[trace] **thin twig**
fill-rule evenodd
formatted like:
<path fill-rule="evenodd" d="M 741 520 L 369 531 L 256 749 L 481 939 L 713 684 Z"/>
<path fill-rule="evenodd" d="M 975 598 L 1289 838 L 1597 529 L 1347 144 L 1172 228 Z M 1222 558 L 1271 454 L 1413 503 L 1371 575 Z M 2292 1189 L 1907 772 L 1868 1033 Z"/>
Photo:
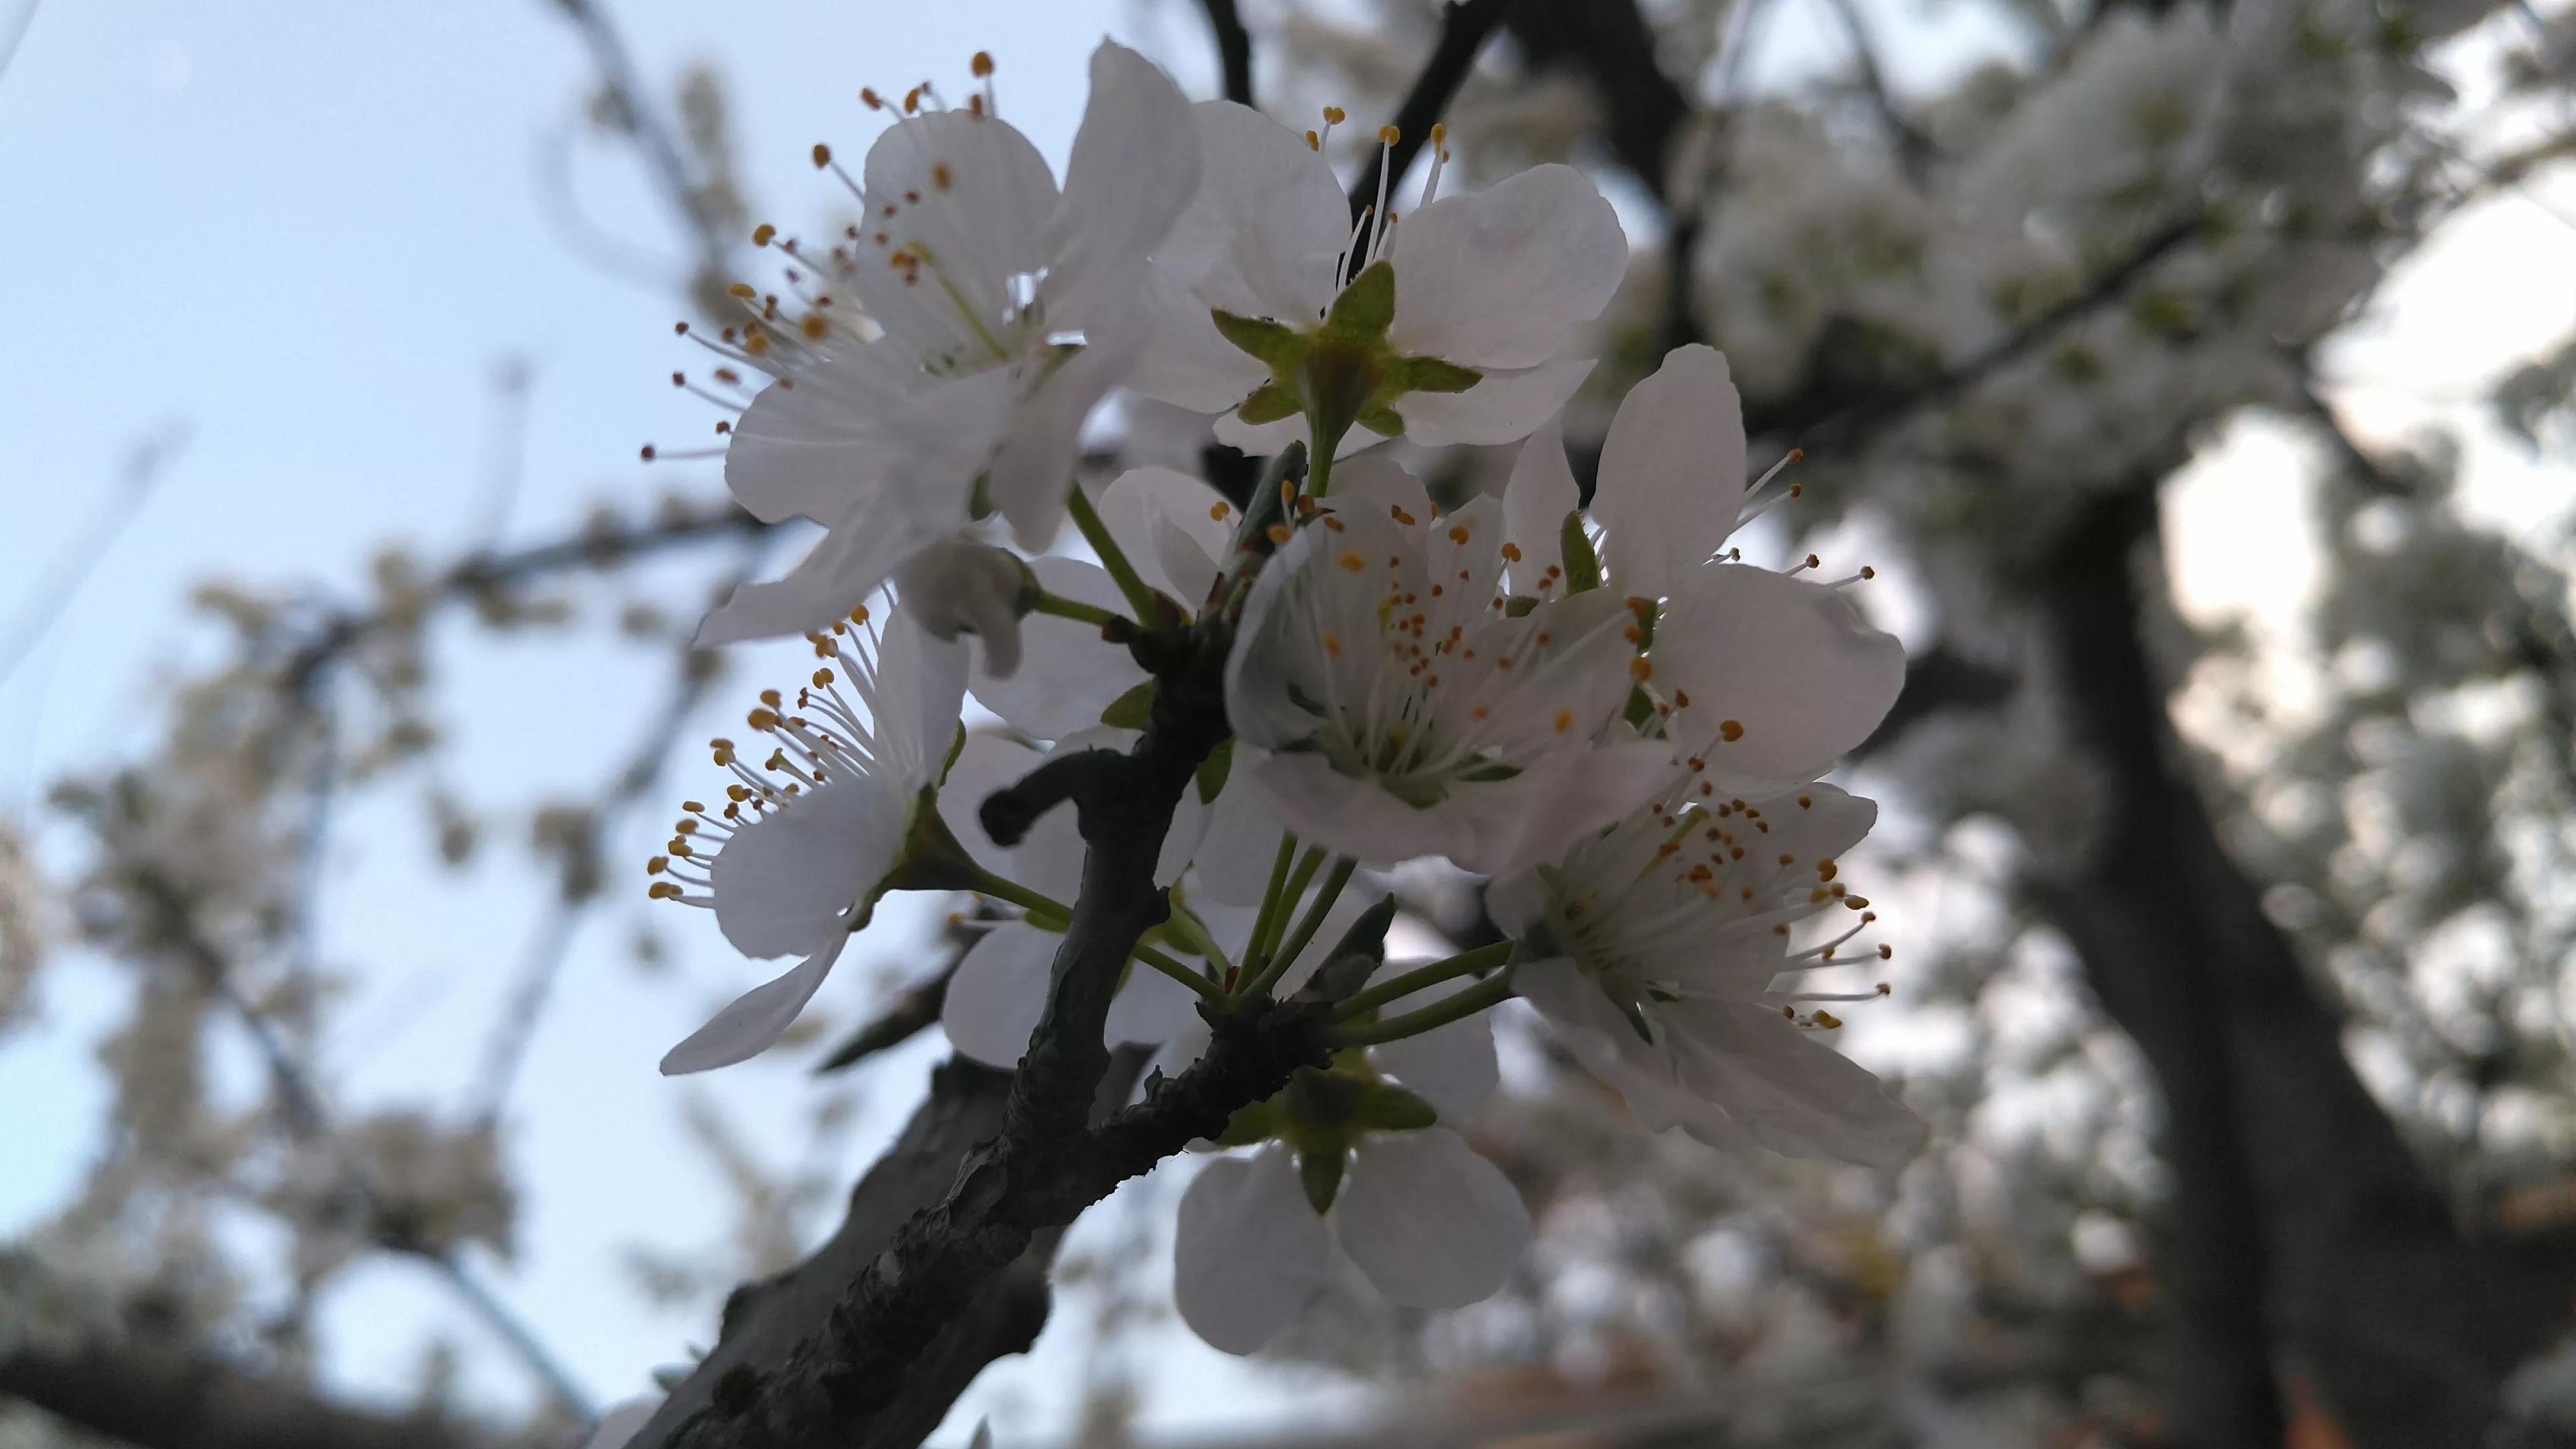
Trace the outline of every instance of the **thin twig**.
<path fill-rule="evenodd" d="M 1442 8 L 1440 36 L 1392 121 L 1400 135 L 1390 150 L 1374 154 L 1349 194 L 1353 216 L 1376 201 L 1381 169 L 1390 165 L 1389 186 L 1401 179 L 1467 77 L 1485 41 L 1501 21 L 1512 0 L 1450 0 Z"/>
<path fill-rule="evenodd" d="M 678 211 L 689 232 L 703 272 L 711 276 L 722 275 L 729 253 L 725 237 L 671 130 L 655 107 L 648 105 L 623 36 L 598 0 L 556 0 L 556 4 L 578 29 L 590 51 L 604 91 L 617 116 L 636 141 L 668 202 Z"/>
<path fill-rule="evenodd" d="M 1209 20 L 1220 61 L 1225 98 L 1246 106 L 1255 105 L 1250 37 L 1239 16 L 1235 0 L 1202 0 L 1202 7 Z"/>
<path fill-rule="evenodd" d="M 28 591 L 28 611 L 6 635 L 0 635 L 0 683 L 4 683 L 64 613 L 90 575 L 141 512 L 142 506 L 189 435 L 187 424 L 170 423 L 144 436 L 131 446 L 121 471 L 122 486 L 101 501 L 88 526 L 74 541 L 59 552 Z"/>

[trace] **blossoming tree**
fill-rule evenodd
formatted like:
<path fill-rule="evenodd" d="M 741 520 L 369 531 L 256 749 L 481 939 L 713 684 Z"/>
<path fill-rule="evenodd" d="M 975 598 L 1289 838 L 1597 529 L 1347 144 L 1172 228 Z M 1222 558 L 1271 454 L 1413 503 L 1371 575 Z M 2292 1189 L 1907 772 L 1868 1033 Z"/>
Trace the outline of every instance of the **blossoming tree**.
<path fill-rule="evenodd" d="M 677 343 L 713 355 L 723 480 L 736 509 L 686 515 L 574 547 L 577 560 L 809 520 L 812 549 L 775 579 L 749 576 L 689 626 L 703 662 L 728 645 L 800 636 L 813 662 L 758 695 L 686 796 L 644 890 L 661 909 L 701 908 L 744 958 L 744 988 L 660 1067 L 677 1076 L 730 1068 L 786 1043 L 853 942 L 898 893 L 952 910 L 953 960 L 835 1055 L 843 1066 L 936 1023 L 954 1051 L 896 1149 L 859 1184 L 845 1220 L 794 1267 L 743 1285 L 705 1355 L 652 1394 L 583 1424 L 601 1446 L 918 1444 L 993 1360 L 1027 1346 L 1061 1233 L 1125 1181 L 1182 1178 L 1168 1233 L 1179 1318 L 1232 1354 L 1312 1351 L 1310 1326 L 1334 1313 L 1412 1324 L 1525 1292 L 1551 1270 L 1533 1209 L 1587 1166 L 1618 1163 L 1636 1183 L 1775 1172 L 1782 1159 L 1846 1163 L 1853 1191 L 1945 1191 L 1972 1162 L 1977 1125 L 1933 1074 L 1884 1081 L 1832 1043 L 1889 992 L 1896 947 L 1849 857 L 1881 806 L 1824 776 L 1865 750 L 1936 834 L 1978 814 L 2006 819 L 2027 854 L 1995 894 L 2009 925 L 1953 963 L 2046 927 L 2136 1047 L 2162 1110 L 2164 1193 L 2096 1193 L 2172 1235 L 2154 1256 L 2172 1443 L 2276 1445 L 2313 1400 L 2356 1444 L 2463 1442 L 2502 1417 L 2505 1375 L 2560 1328 L 2575 1256 L 2544 1204 L 2516 1234 L 2452 1212 L 2337 1038 L 2327 987 L 2300 960 L 2346 948 L 2365 983 L 2403 974 L 2405 951 L 2360 918 L 2397 902 L 2420 926 L 2499 900 L 2530 938 L 2519 991 L 2497 988 L 2483 1058 L 2544 1076 L 2564 904 L 2531 882 L 2564 855 L 2565 582 L 2540 559 L 2463 522 L 2431 465 L 2349 440 L 2316 389 L 2316 351 L 2390 263 L 2496 178 L 2514 179 L 2567 150 L 2562 134 L 2492 155 L 2487 135 L 2424 113 L 2435 43 L 2497 22 L 2480 7 L 2400 15 L 2322 0 L 2022 22 L 2039 39 L 2018 69 L 2001 63 L 1916 103 L 1879 75 L 1863 16 L 1844 6 L 1860 83 L 1802 98 L 1698 91 L 1666 78 L 1733 65 L 1753 21 L 1677 6 L 1663 52 L 1638 7 L 1471 0 L 1438 8 L 1426 62 L 1395 78 L 1320 26 L 1283 28 L 1279 78 L 1343 101 L 1308 130 L 1251 106 L 1249 36 L 1230 2 L 1204 7 L 1225 49 L 1229 97 L 1193 102 L 1159 65 L 1113 41 L 1090 55 L 1086 105 L 1061 180 L 1005 115 L 988 55 L 956 95 L 863 93 L 885 124 L 853 172 L 818 144 L 834 226 L 749 232 L 764 271 L 701 277 L 713 310 Z M 310 709 L 312 679 L 351 649 L 417 650 L 417 618 L 450 595 L 507 612 L 512 569 L 491 558 L 412 584 L 383 612 L 302 634 L 238 600 L 245 636 L 294 646 L 206 686 L 171 746 L 192 761 L 68 793 L 99 841 L 91 938 L 203 984 L 166 1002 L 162 1037 L 188 1037 L 226 999 L 270 1053 L 279 1123 L 312 1168 L 288 1179 L 346 1256 L 370 1246 L 435 1263 L 479 1295 L 455 1250 L 509 1211 L 487 1116 L 472 1131 L 331 1123 L 279 1032 L 314 1029 L 311 999 L 251 999 L 227 952 L 279 931 L 275 882 L 205 879 L 205 862 L 277 855 L 280 796 L 342 750 Z M 2308 420 L 2341 450 L 2319 490 L 2338 543 L 2326 638 L 2398 654 L 2412 690 L 2341 683 L 2318 720 L 2276 722 L 2250 757 L 2197 777 L 2166 696 L 2180 677 L 2152 649 L 2159 492 L 2200 428 L 2250 405 Z M 2521 823 L 2521 853 L 2472 888 L 2373 862 L 2361 829 L 2314 798 L 2374 784 L 2358 768 L 2524 775 L 2453 840 Z M 0 1338 L 0 1389 L 142 1444 L 203 1363 Z M 256 1382 L 191 1425 L 225 1443 L 453 1442 Z M 2336 753 L 2428 697 L 2502 679 L 2540 700 L 2478 740 Z M 1545 1160 L 1527 1149 L 1544 1114 L 1501 1084 L 1497 1024 L 1534 1046 L 1569 1097 L 1616 1102 L 1604 1131 Z M 1835 578 L 1799 533 L 1866 516 L 1921 576 L 1910 606 L 1860 566 Z M 2532 16 L 2502 108 L 2566 69 L 2564 17 Z M 1655 213 L 1655 269 L 1592 173 L 1596 133 Z M 2548 360 L 2508 391 L 2526 436 L 2564 406 L 2569 368 Z M 568 899 L 609 841 L 595 819 L 561 822 Z M 1526 74 L 1567 79 L 1574 94 L 1475 73 L 1507 29 Z M 2435 553 L 2449 572 L 2373 584 L 2375 559 Z M 2024 1172 L 2033 1193 L 2079 1193 L 2090 1160 Z M 1903 873 L 1958 895 L 1945 838 Z M 2517 1187 L 2545 1182 L 2557 1137 L 2528 1137 Z M 2216 816 L 2242 805 L 2267 834 L 2222 846 Z M 1095 447 L 1111 400 L 1126 457 L 1104 468 Z M 604 16 L 566 5 L 620 74 Z M 2446 1069 L 2442 1036 L 2417 1046 L 2424 1080 Z M 1933 622 L 1902 641 L 1882 625 L 1910 608 Z M 625 124 L 650 139 L 649 107 L 622 90 Z M 1856 99 L 1870 117 L 1854 141 L 1837 123 Z"/>

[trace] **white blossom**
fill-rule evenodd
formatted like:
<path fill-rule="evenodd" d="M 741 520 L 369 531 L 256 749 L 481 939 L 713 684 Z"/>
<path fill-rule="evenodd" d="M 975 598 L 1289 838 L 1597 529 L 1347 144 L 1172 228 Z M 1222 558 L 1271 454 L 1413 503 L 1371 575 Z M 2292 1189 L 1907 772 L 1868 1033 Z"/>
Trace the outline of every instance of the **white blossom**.
<path fill-rule="evenodd" d="M 1131 50 L 1104 40 L 1091 59 L 1092 92 L 1061 191 L 1033 144 L 994 113 L 989 90 L 968 107 L 903 115 L 871 146 L 857 190 L 865 217 L 827 258 L 790 246 L 790 254 L 857 297 L 868 327 L 818 299 L 791 325 L 773 323 L 774 304 L 763 302 L 740 359 L 776 374 L 731 432 L 726 481 L 744 507 L 766 521 L 808 516 L 829 534 L 784 580 L 743 586 L 700 630 L 704 644 L 817 628 L 867 596 L 909 558 L 968 524 L 980 498 L 1003 516 L 1024 548 L 1044 549 L 1058 528 L 1085 417 L 1134 364 L 1149 331 L 1140 300 L 1148 258 L 1196 186 L 1198 165 L 1185 99 L 1162 72 Z"/>
<path fill-rule="evenodd" d="M 1344 1254 L 1387 1300 L 1412 1309 L 1453 1309 L 1482 1300 L 1501 1288 L 1529 1243 L 1532 1225 L 1515 1187 L 1453 1128 L 1497 1080 L 1490 1024 L 1481 1014 L 1405 1040 L 1344 1054 L 1331 1071 L 1304 1070 L 1284 1093 L 1237 1118 L 1253 1132 L 1276 1135 L 1252 1154 L 1208 1161 L 1192 1179 L 1180 1205 L 1175 1240 L 1175 1299 L 1182 1317 L 1201 1338 L 1227 1353 L 1248 1354 L 1265 1345 L 1305 1307 L 1332 1276 L 1334 1254 Z"/>
<path fill-rule="evenodd" d="M 651 862 L 655 896 L 708 907 L 734 947 L 754 957 L 803 956 L 794 969 L 740 997 L 663 1058 L 666 1075 L 739 1063 L 777 1041 L 823 982 L 852 931 L 863 924 L 905 848 L 926 788 L 935 783 L 956 731 L 964 684 L 964 650 L 929 639 L 899 612 L 880 632 L 862 619 L 814 638 L 825 663 L 791 708 L 772 690 L 748 722 L 778 742 L 762 768 L 751 768 L 728 739 L 714 742 L 715 761 L 734 772 L 726 804 L 713 813 L 692 801 L 667 854 Z"/>
<path fill-rule="evenodd" d="M 1634 620 L 1620 598 L 1600 590 L 1547 601 L 1516 617 L 1496 589 L 1504 564 L 1501 507 L 1483 499 L 1448 517 L 1435 517 L 1417 482 L 1391 467 L 1347 470 L 1346 488 L 1266 566 L 1248 597 L 1226 676 L 1226 704 L 1239 741 L 1232 769 L 1259 787 L 1281 820 L 1305 838 L 1370 864 L 1443 854 L 1470 869 L 1499 874 L 1552 856 L 1570 841 L 1639 807 L 1664 785 L 1670 749 L 1622 732 L 1619 720 L 1641 662 L 1625 634 Z"/>
<path fill-rule="evenodd" d="M 1655 1130 L 1677 1126 L 1704 1143 L 1733 1151 L 1757 1144 L 1792 1157 L 1827 1156 L 1882 1167 L 1899 1166 L 1920 1146 L 1924 1127 L 1867 1072 L 1816 1038 L 1840 1023 L 1829 1012 L 1799 1013 L 1800 1001 L 1855 999 L 1773 991 L 1781 974 L 1879 956 L 1851 940 L 1873 917 L 1840 881 L 1836 857 L 1864 837 L 1877 815 L 1875 803 L 1817 783 L 1787 797 L 1709 802 L 1687 794 L 1632 817 L 1551 864 L 1496 881 L 1487 896 L 1496 921 L 1523 942 L 1513 982 L 1589 1069 L 1620 1090 L 1641 1122 Z M 1824 943 L 1792 952 L 1791 930 L 1810 916 L 1849 907 L 1861 922 Z"/>
<path fill-rule="evenodd" d="M 1271 453 L 1308 436 L 1308 424 L 1295 418 L 1247 420 L 1234 411 L 1274 374 L 1219 331 L 1212 310 L 1307 329 L 1324 320 L 1349 276 L 1377 259 L 1392 264 L 1394 307 L 1382 339 L 1396 357 L 1433 359 L 1472 371 L 1478 378 L 1462 391 L 1407 391 L 1390 404 L 1406 438 L 1422 444 L 1511 442 L 1559 409 L 1591 369 L 1589 358 L 1566 358 L 1580 326 L 1602 313 L 1624 272 L 1628 248 L 1612 207 L 1580 172 L 1553 163 L 1522 172 L 1478 194 L 1431 199 L 1441 171 L 1437 141 L 1423 206 L 1396 217 L 1383 196 L 1359 229 L 1319 143 L 1232 101 L 1210 101 L 1193 108 L 1202 152 L 1202 186 L 1156 255 L 1156 335 L 1131 384 L 1147 396 L 1220 418 L 1217 437 L 1248 452 Z M 1346 435 L 1344 452 L 1382 436 L 1364 426 Z"/>

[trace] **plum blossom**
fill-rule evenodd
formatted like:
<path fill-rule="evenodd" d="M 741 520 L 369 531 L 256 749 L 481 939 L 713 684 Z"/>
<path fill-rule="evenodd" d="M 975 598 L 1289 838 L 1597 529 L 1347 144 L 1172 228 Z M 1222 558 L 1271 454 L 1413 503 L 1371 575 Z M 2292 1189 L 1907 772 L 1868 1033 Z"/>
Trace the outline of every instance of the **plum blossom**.
<path fill-rule="evenodd" d="M 1503 564 L 1501 509 L 1490 499 L 1437 518 L 1419 485 L 1393 466 L 1347 471 L 1353 484 L 1282 548 L 1251 589 L 1226 674 L 1226 703 L 1239 740 L 1232 770 L 1257 786 L 1281 821 L 1308 840 L 1373 865 L 1444 854 L 1470 870 L 1503 873 L 1552 857 L 1574 839 L 1640 807 L 1667 784 L 1671 748 L 1628 733 L 1619 721 L 1642 663 L 1627 636 L 1634 619 L 1620 599 L 1600 590 L 1546 601 L 1518 614 L 1496 590 Z"/>
<path fill-rule="evenodd" d="M 990 509 L 999 512 L 1022 547 L 1043 550 L 1058 529 L 1084 418 L 1135 363 L 1150 330 L 1140 300 L 1149 257 L 1197 185 L 1198 161 L 1185 98 L 1162 72 L 1131 50 L 1104 40 L 1091 59 L 1092 93 L 1061 189 L 1027 137 L 997 117 L 989 85 L 963 109 L 920 108 L 921 90 L 869 151 L 856 191 L 865 219 L 825 255 L 783 240 L 786 253 L 865 310 L 864 322 L 827 292 L 808 296 L 802 317 L 783 320 L 776 301 L 737 287 L 756 312 L 738 339 L 708 345 L 774 377 L 731 429 L 725 477 L 738 502 L 766 522 L 802 516 L 823 524 L 828 534 L 785 579 L 744 585 L 701 626 L 700 642 L 710 644 L 819 628 L 870 594 L 902 565 Z"/>
<path fill-rule="evenodd" d="M 1613 208 L 1580 172 L 1555 163 L 1526 170 L 1476 195 L 1434 199 L 1441 171 L 1438 131 L 1421 207 L 1397 217 L 1382 194 L 1357 230 L 1318 134 L 1302 135 L 1238 103 L 1211 100 L 1193 108 L 1204 179 L 1155 257 L 1155 341 L 1130 384 L 1145 396 L 1219 418 L 1220 440 L 1265 455 L 1318 432 L 1340 440 L 1344 452 L 1398 432 L 1419 444 L 1498 443 L 1520 439 L 1560 407 L 1591 370 L 1591 359 L 1565 357 L 1581 325 L 1601 315 L 1624 272 L 1628 248 Z M 1340 416 L 1328 423 L 1295 417 L 1294 400 Z"/>
<path fill-rule="evenodd" d="M 1495 881 L 1487 896 L 1496 921 L 1521 940 L 1513 982 L 1587 1068 L 1622 1092 L 1636 1116 L 1652 1130 L 1676 1127 L 1708 1145 L 1735 1151 L 1758 1145 L 1792 1157 L 1824 1156 L 1885 1168 L 1901 1165 L 1922 1143 L 1925 1127 L 1872 1076 L 1817 1038 L 1840 1022 L 1824 1009 L 1801 1015 L 1798 1003 L 1874 997 L 1776 992 L 1772 984 L 1785 973 L 1885 957 L 1888 948 L 1852 944 L 1874 917 L 1840 881 L 1836 857 L 1862 839 L 1876 819 L 1875 803 L 1818 783 L 1770 800 L 1707 801 L 1687 790 L 1574 847 L 1562 860 Z M 1792 928 L 1809 917 L 1848 907 L 1860 922 L 1823 943 L 1792 952 Z"/>
<path fill-rule="evenodd" d="M 1624 598 L 1649 649 L 1639 683 L 1658 706 L 1659 732 L 1684 748 L 1711 794 L 1762 793 L 1814 779 L 1867 737 L 1894 699 L 1905 673 L 1902 644 L 1867 622 L 1842 591 L 1870 577 L 1870 570 L 1831 584 L 1733 561 L 1719 552 L 1739 522 L 1767 505 L 1748 504 L 1741 405 L 1723 354 L 1697 344 L 1678 348 L 1622 401 L 1605 441 L 1588 528 L 1579 512 L 1576 486 L 1553 425 L 1529 439 L 1516 462 L 1503 500 L 1512 593 L 1544 601 L 1592 589 Z"/>
<path fill-rule="evenodd" d="M 802 956 L 797 967 L 738 998 L 663 1058 L 664 1074 L 696 1072 L 743 1061 L 774 1044 L 810 1000 L 904 858 L 922 819 L 924 792 L 937 781 L 957 729 L 964 688 L 965 650 L 930 639 L 900 612 L 879 630 L 861 609 L 851 622 L 812 637 L 823 662 L 790 709 L 778 691 L 767 691 L 747 722 L 777 742 L 762 768 L 752 768 L 727 738 L 713 741 L 714 760 L 736 776 L 719 811 L 689 801 L 667 853 L 648 862 L 654 897 L 709 908 L 731 945 L 753 957 Z"/>
<path fill-rule="evenodd" d="M 1403 1040 L 1343 1052 L 1329 1070 L 1304 1068 L 1277 1097 L 1239 1113 L 1224 1139 L 1228 1145 L 1264 1144 L 1251 1154 L 1208 1161 L 1192 1179 L 1179 1208 L 1175 1245 L 1175 1297 L 1182 1318 L 1209 1344 L 1230 1353 L 1249 1354 L 1266 1344 L 1312 1300 L 1332 1275 L 1336 1253 L 1345 1256 L 1385 1298 L 1406 1308 L 1452 1309 L 1480 1301 L 1500 1289 L 1531 1240 L 1532 1223 L 1513 1184 L 1453 1129 L 1498 1080 L 1489 1018 L 1479 1014 Z"/>

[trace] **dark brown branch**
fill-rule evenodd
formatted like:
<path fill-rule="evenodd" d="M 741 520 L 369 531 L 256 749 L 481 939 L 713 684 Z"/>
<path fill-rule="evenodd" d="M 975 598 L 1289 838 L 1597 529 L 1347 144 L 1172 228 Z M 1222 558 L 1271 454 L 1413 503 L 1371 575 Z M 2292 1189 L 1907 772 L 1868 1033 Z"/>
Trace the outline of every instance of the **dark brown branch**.
<path fill-rule="evenodd" d="M 2099 504 L 2061 549 L 2036 594 L 2079 738 L 2112 787 L 2104 841 L 2077 874 L 2033 882 L 2035 897 L 2074 942 L 2104 1007 L 2143 1050 L 2166 1097 L 2175 1250 L 2162 1256 L 2162 1281 L 2188 1328 L 2177 1372 L 2176 1422 L 2191 1444 L 2278 1444 L 2277 1412 L 2262 1409 L 2274 1342 L 2292 1345 L 2354 1443 L 2366 1449 L 2478 1443 L 2496 1415 L 2504 1375 L 2563 1326 L 2576 1266 L 2563 1243 L 2470 1240 L 2343 1054 L 2340 1019 L 2312 984 L 2292 944 L 2263 912 L 2260 887 L 2232 862 L 2181 758 L 2147 648 L 2141 580 L 2158 576 L 2155 493 L 2145 486 Z"/>
<path fill-rule="evenodd" d="M 1202 7 L 1209 20 L 1220 61 L 1224 98 L 1248 106 L 1256 105 L 1252 71 L 1251 39 L 1240 18 L 1235 0 L 1202 0 Z"/>
<path fill-rule="evenodd" d="M 1384 180 L 1391 187 L 1401 179 L 1468 75 L 1483 45 L 1514 0 L 1450 0 L 1442 6 L 1440 36 L 1392 121 L 1399 134 L 1389 154 L 1383 150 L 1373 156 L 1351 191 L 1353 217 L 1375 203 L 1383 169 L 1392 165 Z"/>
<path fill-rule="evenodd" d="M 814 1069 L 817 1075 L 842 1071 L 870 1057 L 901 1045 L 940 1020 L 950 983 L 956 971 L 959 959 L 953 958 L 931 977 L 900 992 L 886 1008 L 837 1046 Z"/>
<path fill-rule="evenodd" d="M 1605 135 L 1614 156 L 1656 195 L 1667 196 L 1672 148 L 1692 110 L 1688 95 L 1660 68 L 1653 33 L 1634 0 L 1521 0 L 1509 12 L 1507 26 L 1533 71 L 1566 70 L 1586 76 L 1602 110 Z"/>
<path fill-rule="evenodd" d="M 21 1400 L 86 1431 L 147 1449 L 483 1449 L 493 1441 L 441 1420 L 370 1413 L 329 1402 L 300 1385 L 251 1373 L 211 1357 L 136 1340 L 98 1337 L 63 1348 L 24 1344 L 0 1353 L 0 1395 Z"/>

